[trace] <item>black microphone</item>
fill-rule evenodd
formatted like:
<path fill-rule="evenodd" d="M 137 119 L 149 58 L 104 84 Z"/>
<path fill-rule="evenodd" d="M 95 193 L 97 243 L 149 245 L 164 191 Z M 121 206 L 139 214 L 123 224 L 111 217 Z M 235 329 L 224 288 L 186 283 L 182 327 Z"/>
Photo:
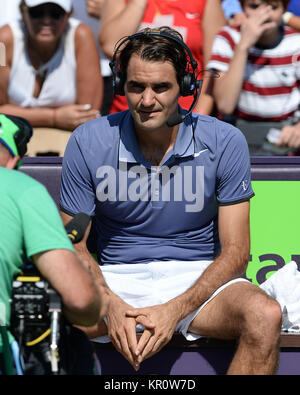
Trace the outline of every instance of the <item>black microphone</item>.
<path fill-rule="evenodd" d="M 166 122 L 169 127 L 172 127 L 184 121 L 184 120 L 187 116 L 191 114 L 191 113 L 195 107 L 199 98 L 201 90 L 203 80 L 197 80 L 196 83 L 196 89 L 194 95 L 194 99 L 187 113 L 186 114 L 182 114 L 178 113 L 171 115 Z"/>
<path fill-rule="evenodd" d="M 84 213 L 79 213 L 74 216 L 72 220 L 65 225 L 65 229 L 67 233 L 67 235 L 73 244 L 75 244 L 79 242 L 83 239 L 84 235 L 90 221 L 90 216 Z"/>

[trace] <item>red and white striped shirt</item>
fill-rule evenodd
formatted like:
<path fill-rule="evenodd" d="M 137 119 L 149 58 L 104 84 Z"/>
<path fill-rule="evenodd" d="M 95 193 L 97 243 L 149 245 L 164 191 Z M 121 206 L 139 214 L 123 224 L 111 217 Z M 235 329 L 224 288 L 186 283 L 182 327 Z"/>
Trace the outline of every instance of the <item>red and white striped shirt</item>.
<path fill-rule="evenodd" d="M 292 115 L 299 108 L 300 100 L 300 33 L 286 26 L 280 41 L 271 48 L 262 48 L 254 46 L 250 49 L 244 75 L 244 81 L 237 105 L 236 116 L 240 118 L 256 120 L 275 121 L 283 120 Z M 207 67 L 209 69 L 214 69 L 219 71 L 226 72 L 233 57 L 235 45 L 239 42 L 241 35 L 239 28 L 234 28 L 226 26 L 218 34 L 215 39 L 212 50 L 212 55 Z"/>

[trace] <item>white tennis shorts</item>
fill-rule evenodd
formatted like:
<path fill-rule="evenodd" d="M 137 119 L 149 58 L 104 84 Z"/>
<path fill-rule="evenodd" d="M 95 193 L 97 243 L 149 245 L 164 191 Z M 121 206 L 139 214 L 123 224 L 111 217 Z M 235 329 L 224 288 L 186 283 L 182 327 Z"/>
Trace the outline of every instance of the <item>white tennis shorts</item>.
<path fill-rule="evenodd" d="M 194 284 L 204 271 L 213 261 L 160 261 L 146 264 L 137 264 L 109 265 L 101 266 L 102 273 L 110 289 L 127 303 L 136 308 L 145 307 L 164 303 L 173 298 L 183 293 Z M 238 278 L 228 282 L 216 290 L 207 301 L 180 321 L 176 328 L 176 332 L 180 332 L 188 340 L 192 341 L 201 337 L 201 336 L 188 332 L 189 325 L 201 309 L 226 287 L 238 281 L 249 281 L 243 278 Z M 105 343 L 110 341 L 108 336 L 102 336 L 92 339 L 95 341 Z M 143 330 L 142 326 L 138 325 L 137 332 Z"/>

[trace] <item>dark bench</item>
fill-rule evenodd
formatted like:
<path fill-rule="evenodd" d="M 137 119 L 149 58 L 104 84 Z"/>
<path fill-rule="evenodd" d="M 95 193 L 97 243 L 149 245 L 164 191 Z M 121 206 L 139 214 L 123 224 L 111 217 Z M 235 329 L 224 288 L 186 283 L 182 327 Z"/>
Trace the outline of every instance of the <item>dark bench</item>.
<path fill-rule="evenodd" d="M 234 351 L 235 343 L 227 341 L 220 341 L 213 339 L 202 338 L 194 342 L 189 342 L 179 335 L 175 335 L 169 344 L 157 354 L 143 363 L 139 374 L 199 375 L 222 374 L 226 372 Z M 300 181 L 300 157 L 252 157 L 251 162 L 252 180 L 274 181 L 279 180 Z M 20 170 L 36 179 L 45 185 L 53 199 L 58 205 L 62 157 L 33 157 L 25 158 Z M 281 333 L 281 349 L 278 374 L 300 374 L 300 335 Z M 123 357 L 115 350 L 111 344 L 102 344 L 94 343 L 102 374 L 135 374 L 135 372 Z"/>
<path fill-rule="evenodd" d="M 234 353 L 235 347 L 235 342 L 229 341 L 206 338 L 202 338 L 193 342 L 186 341 L 181 335 L 174 335 L 171 341 L 157 354 L 143 362 L 138 374 L 156 375 L 225 375 Z M 281 333 L 280 356 L 278 372 L 279 375 L 300 375 L 300 335 Z M 125 359 L 115 350 L 111 344 L 104 344 L 94 343 L 96 352 L 100 363 L 101 373 L 104 375 L 132 375 L 137 374 Z"/>

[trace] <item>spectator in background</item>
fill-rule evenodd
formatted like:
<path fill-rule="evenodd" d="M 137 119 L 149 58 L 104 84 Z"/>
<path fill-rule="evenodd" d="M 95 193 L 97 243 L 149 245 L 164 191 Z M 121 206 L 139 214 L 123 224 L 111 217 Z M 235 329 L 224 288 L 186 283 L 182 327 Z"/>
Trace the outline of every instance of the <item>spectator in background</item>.
<path fill-rule="evenodd" d="M 70 17 L 72 6 L 71 0 L 22 0 L 20 5 L 22 16 L 22 22 L 12 22 L 0 28 L 0 41 L 5 44 L 6 49 L 7 67 L 0 67 L 0 111 L 25 118 L 35 127 L 49 127 L 66 130 L 72 130 L 79 125 L 98 116 L 102 101 L 102 78 L 100 72 L 98 52 L 92 32 L 89 27 Z"/>
<path fill-rule="evenodd" d="M 98 37 L 99 28 L 101 23 L 101 17 L 104 0 L 73 0 L 73 11 L 72 16 L 77 19 L 89 26 L 92 30 L 94 35 L 97 46 L 98 52 L 100 59 L 101 68 L 101 72 L 103 79 L 104 90 L 103 93 L 103 99 L 101 109 L 101 115 L 108 115 L 113 95 L 112 79 L 112 75 L 111 70 L 109 66 L 109 59 L 104 55 L 99 42 Z"/>
<path fill-rule="evenodd" d="M 227 21 L 230 26 L 240 26 L 243 21 L 245 17 L 241 6 L 239 0 L 222 0 L 222 7 Z M 283 22 L 287 25 L 295 29 L 300 30 L 300 0 L 290 0 L 287 10 L 283 15 Z"/>
<path fill-rule="evenodd" d="M 99 34 L 99 39 L 104 53 L 110 58 L 112 58 L 115 46 L 118 41 L 122 37 L 133 34 L 145 27 L 156 28 L 154 27 L 165 25 L 173 28 L 180 32 L 191 51 L 198 64 L 198 68 L 201 73 L 205 69 L 205 65 L 209 59 L 213 40 L 219 29 L 226 24 L 219 0 L 191 0 L 187 1 L 179 0 L 172 1 L 168 0 L 105 0 L 102 15 L 102 22 Z M 204 82 L 201 95 L 197 105 L 194 111 L 204 114 L 211 114 L 213 107 L 213 101 L 209 91 L 210 80 L 208 77 Z M 125 97 L 115 96 L 112 105 L 110 112 L 114 113 L 128 108 Z M 184 108 L 189 108 L 193 99 L 191 96 L 179 99 L 179 104 Z"/>
<path fill-rule="evenodd" d="M 282 26 L 282 17 L 288 4 L 288 0 L 240 0 L 246 18 L 240 27 L 231 27 L 227 26 L 220 31 L 215 40 L 212 51 L 212 58 L 207 67 L 220 72 L 220 78 L 214 80 L 214 98 L 221 114 L 234 115 L 237 120 L 237 125 L 245 134 L 249 144 L 254 146 L 254 152 L 261 143 L 262 145 L 272 127 L 277 129 L 274 135 L 269 138 L 271 145 L 267 148 L 276 153 L 285 153 L 290 149 L 297 149 L 300 145 L 300 124 L 297 114 L 300 102 L 299 84 L 300 80 L 299 56 L 300 50 L 300 34 L 287 27 Z"/>

